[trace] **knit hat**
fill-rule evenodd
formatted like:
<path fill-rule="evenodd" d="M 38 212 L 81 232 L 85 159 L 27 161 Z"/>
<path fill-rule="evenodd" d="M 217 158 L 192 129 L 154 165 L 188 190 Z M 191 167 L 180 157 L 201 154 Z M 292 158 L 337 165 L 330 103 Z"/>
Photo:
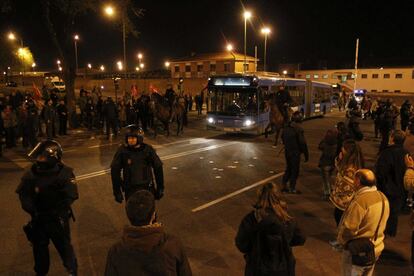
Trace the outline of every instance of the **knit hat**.
<path fill-rule="evenodd" d="M 126 210 L 127 216 L 133 226 L 143 226 L 149 224 L 153 215 L 155 211 L 155 201 L 154 197 L 152 193 L 146 190 L 139 190 L 129 197 L 126 203 Z"/>

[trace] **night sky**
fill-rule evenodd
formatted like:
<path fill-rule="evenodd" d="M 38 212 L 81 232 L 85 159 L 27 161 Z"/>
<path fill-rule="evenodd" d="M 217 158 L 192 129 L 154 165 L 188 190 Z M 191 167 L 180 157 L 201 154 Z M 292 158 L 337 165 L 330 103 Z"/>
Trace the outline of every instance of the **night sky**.
<path fill-rule="evenodd" d="M 140 50 L 144 55 L 144 61 L 148 70 L 162 68 L 164 61 L 197 53 L 222 51 L 228 41 L 232 43 L 238 52 L 243 52 L 243 6 L 252 11 L 253 17 L 248 25 L 248 54 L 254 55 L 254 46 L 258 45 L 258 57 L 262 59 L 264 39 L 260 32 L 262 25 L 268 25 L 273 30 L 268 40 L 268 65 L 271 70 L 276 70 L 279 63 L 301 63 L 303 68 L 315 68 L 319 66 L 331 68 L 353 67 L 356 37 L 360 37 L 360 58 L 359 62 L 361 67 L 409 66 L 414 65 L 414 32 L 413 27 L 414 1 L 390 1 L 386 4 L 381 4 L 377 1 L 324 1 L 299 1 L 261 0 L 251 1 L 225 0 L 184 0 L 168 1 L 143 0 L 135 1 L 137 7 L 144 9 L 144 17 L 132 19 L 139 33 L 139 37 L 129 36 L 127 42 L 127 50 L 130 69 L 138 64 L 136 55 Z M 76 22 L 81 41 L 79 43 L 79 68 L 90 62 L 96 67 L 103 63 L 107 68 L 114 67 L 116 60 L 122 59 L 122 33 L 115 26 L 114 22 L 104 17 L 100 11 L 86 14 Z M 57 56 L 43 27 L 43 22 L 38 10 L 33 1 L 20 1 L 26 2 L 25 6 L 17 6 L 18 10 L 0 17 L 0 31 L 6 34 L 9 29 L 23 35 L 24 43 L 31 48 L 40 69 L 54 68 Z"/>

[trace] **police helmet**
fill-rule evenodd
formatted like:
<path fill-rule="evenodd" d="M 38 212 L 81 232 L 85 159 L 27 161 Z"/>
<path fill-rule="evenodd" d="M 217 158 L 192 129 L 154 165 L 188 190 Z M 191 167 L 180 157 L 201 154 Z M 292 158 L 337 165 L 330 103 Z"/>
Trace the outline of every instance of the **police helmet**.
<path fill-rule="evenodd" d="M 303 118 L 302 113 L 298 111 L 297 111 L 293 113 L 291 119 L 291 121 L 298 123 L 302 122 Z"/>
<path fill-rule="evenodd" d="M 135 124 L 132 124 L 125 127 L 127 131 L 126 130 L 125 138 L 125 142 L 128 146 L 128 138 L 131 137 L 136 137 L 137 139 L 137 144 L 139 144 L 143 143 L 144 137 L 144 132 L 142 128 Z"/>
<path fill-rule="evenodd" d="M 63 151 L 61 146 L 58 142 L 54 140 L 49 139 L 38 143 L 28 155 L 29 158 L 37 159 L 42 156 L 46 158 L 45 162 L 49 163 L 49 164 L 53 165 L 61 161 L 62 155 L 63 155 Z"/>

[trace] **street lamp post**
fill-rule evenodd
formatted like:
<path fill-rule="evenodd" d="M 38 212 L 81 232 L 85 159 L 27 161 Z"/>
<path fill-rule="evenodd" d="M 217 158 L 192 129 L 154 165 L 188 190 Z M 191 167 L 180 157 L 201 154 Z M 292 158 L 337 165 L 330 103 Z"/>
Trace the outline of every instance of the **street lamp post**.
<path fill-rule="evenodd" d="M 124 94 L 126 93 L 126 89 L 127 69 L 126 50 L 126 19 L 125 8 L 123 8 L 121 14 L 122 25 L 123 39 L 123 59 L 124 79 Z M 114 7 L 110 6 L 106 6 L 104 9 L 105 14 L 110 17 L 113 17 L 115 13 L 115 11 Z"/>
<path fill-rule="evenodd" d="M 79 41 L 79 37 L 77 34 L 74 36 L 74 40 L 75 54 L 75 58 L 76 70 L 76 74 L 78 71 L 78 58 L 77 43 L 78 39 Z"/>
<path fill-rule="evenodd" d="M 18 51 L 19 55 L 22 55 L 23 61 L 23 72 L 21 80 L 22 84 L 23 85 L 24 85 L 24 81 L 25 67 L 25 57 L 23 51 L 24 51 L 24 47 L 23 40 L 21 36 L 19 36 L 20 43 L 21 49 L 20 47 Z M 9 32 L 8 37 L 9 40 L 13 41 L 17 39 L 16 35 L 12 32 Z"/>
<path fill-rule="evenodd" d="M 270 29 L 266 27 L 264 28 L 262 28 L 261 33 L 264 34 L 265 39 L 264 42 L 264 64 L 263 71 L 266 71 L 266 62 L 267 46 L 267 37 L 270 32 Z"/>
<path fill-rule="evenodd" d="M 251 16 L 252 16 L 250 11 L 245 11 L 244 14 L 244 59 L 243 70 L 244 74 L 246 72 L 247 54 L 247 45 L 246 47 L 247 41 L 247 19 L 251 18 Z"/>

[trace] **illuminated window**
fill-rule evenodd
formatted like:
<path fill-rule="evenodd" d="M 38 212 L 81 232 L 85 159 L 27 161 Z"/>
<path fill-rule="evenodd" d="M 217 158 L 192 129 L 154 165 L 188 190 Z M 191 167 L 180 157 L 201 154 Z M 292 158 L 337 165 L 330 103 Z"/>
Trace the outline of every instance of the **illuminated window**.
<path fill-rule="evenodd" d="M 203 70 L 203 65 L 197 65 L 197 72 L 202 72 Z"/>
<path fill-rule="evenodd" d="M 323 79 L 328 79 L 328 74 L 324 74 L 323 77 Z"/>
<path fill-rule="evenodd" d="M 390 78 L 390 74 L 385 74 L 383 75 L 384 79 L 389 79 Z"/>
<path fill-rule="evenodd" d="M 361 74 L 361 78 L 363 79 L 367 79 L 367 74 Z"/>
<path fill-rule="evenodd" d="M 314 79 L 318 79 L 319 77 L 319 75 L 318 74 L 314 74 Z"/>
<path fill-rule="evenodd" d="M 191 66 L 190 65 L 186 65 L 185 68 L 185 72 L 191 72 Z"/>
<path fill-rule="evenodd" d="M 399 73 L 395 75 L 395 78 L 398 79 L 402 79 L 403 77 L 404 76 L 400 73 Z"/>
<path fill-rule="evenodd" d="M 372 74 L 372 77 L 373 79 L 377 79 L 379 75 L 377 74 Z"/>
<path fill-rule="evenodd" d="M 311 77 L 311 75 L 310 74 L 306 74 L 305 78 L 308 79 L 312 78 Z"/>

